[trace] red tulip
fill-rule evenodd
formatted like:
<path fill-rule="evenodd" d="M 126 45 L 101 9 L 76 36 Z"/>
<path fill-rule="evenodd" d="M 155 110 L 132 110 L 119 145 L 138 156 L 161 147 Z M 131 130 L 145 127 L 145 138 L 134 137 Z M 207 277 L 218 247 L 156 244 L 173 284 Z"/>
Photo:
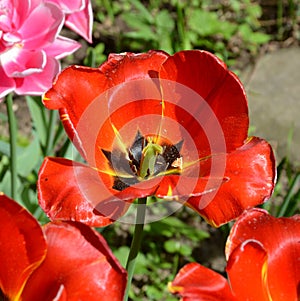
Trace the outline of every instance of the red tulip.
<path fill-rule="evenodd" d="M 224 277 L 217 273 L 196 263 L 192 263 L 187 265 L 181 269 L 176 277 L 169 287 L 171 292 L 180 295 L 183 301 L 189 301 L 206 300 L 217 301 L 221 300 L 228 301 L 234 300 L 239 301 L 282 301 L 284 300 L 295 301 L 299 300 L 300 294 L 300 214 L 289 218 L 275 218 L 269 215 L 266 211 L 259 209 L 252 209 L 242 215 L 234 225 L 229 236 L 226 248 L 226 254 L 228 259 L 226 271 L 229 279 L 230 285 Z"/>
<path fill-rule="evenodd" d="M 37 221 L 23 208 L 18 204 L 4 195 L 0 195 L 0 289 L 0 300 L 4 296 L 9 300 L 21 300 L 25 301 L 40 300 L 66 300 L 70 301 L 85 300 L 99 300 L 99 295 L 105 299 L 117 301 L 122 300 L 126 283 L 126 273 L 113 256 L 102 236 L 85 225 L 74 222 L 60 222 L 50 223 L 41 228 Z"/>
<path fill-rule="evenodd" d="M 166 200 L 177 201 L 192 208 L 204 217 L 209 223 L 218 226 L 239 216 L 245 209 L 262 203 L 271 195 L 274 186 L 275 172 L 274 157 L 270 146 L 266 141 L 254 137 L 247 139 L 248 125 L 248 108 L 244 90 L 238 79 L 219 59 L 206 51 L 181 51 L 172 56 L 160 51 L 151 51 L 141 54 L 126 53 L 110 55 L 108 61 L 98 68 L 72 66 L 64 70 L 58 77 L 53 86 L 45 95 L 43 101 L 45 106 L 50 109 L 59 109 L 61 119 L 67 133 L 87 164 L 82 164 L 59 158 L 46 158 L 41 167 L 38 181 L 39 201 L 41 206 L 51 219 L 75 220 L 96 226 L 106 225 L 123 216 L 132 202 L 137 198 L 152 196 Z"/>

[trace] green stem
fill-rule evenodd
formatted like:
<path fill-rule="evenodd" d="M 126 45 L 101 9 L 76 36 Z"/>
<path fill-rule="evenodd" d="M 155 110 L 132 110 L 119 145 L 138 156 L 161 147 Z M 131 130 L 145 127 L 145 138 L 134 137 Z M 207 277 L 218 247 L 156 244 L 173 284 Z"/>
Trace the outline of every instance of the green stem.
<path fill-rule="evenodd" d="M 143 233 L 144 224 L 145 220 L 146 208 L 147 196 L 146 198 L 142 198 L 138 199 L 138 203 L 136 219 L 135 227 L 132 241 L 131 246 L 126 265 L 126 269 L 128 273 L 127 285 L 126 288 L 125 295 L 123 301 L 127 301 L 130 289 L 133 276 L 137 257 L 140 249 Z"/>
<path fill-rule="evenodd" d="M 14 200 L 15 199 L 17 194 L 17 129 L 16 118 L 13 109 L 13 101 L 12 94 L 9 94 L 6 99 L 6 103 L 8 118 L 9 131 L 10 139 L 10 158 L 11 180 L 11 196 Z"/>

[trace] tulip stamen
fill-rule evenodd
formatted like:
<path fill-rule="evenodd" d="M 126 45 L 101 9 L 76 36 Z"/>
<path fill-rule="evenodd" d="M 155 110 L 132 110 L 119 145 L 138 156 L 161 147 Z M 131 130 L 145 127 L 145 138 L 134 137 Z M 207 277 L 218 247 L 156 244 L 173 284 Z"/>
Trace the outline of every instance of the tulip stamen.
<path fill-rule="evenodd" d="M 145 178 L 146 176 L 153 175 L 155 171 L 155 166 L 157 159 L 158 154 L 162 154 L 163 152 L 163 147 L 159 145 L 152 142 L 152 138 L 148 137 L 147 139 L 148 143 L 142 151 L 142 159 L 141 159 L 139 175 L 141 178 Z"/>
<path fill-rule="evenodd" d="M 109 162 L 109 166 L 113 171 L 109 173 L 114 176 L 114 183 L 112 188 L 121 191 L 130 186 L 136 184 L 141 181 L 149 179 L 156 176 L 162 176 L 172 174 L 180 174 L 183 168 L 183 159 L 180 153 L 183 141 L 181 141 L 175 145 L 167 143 L 161 137 L 153 136 L 144 136 L 138 131 L 130 148 L 125 148 L 123 142 L 121 149 L 114 149 L 111 151 L 101 149 L 103 153 Z M 121 142 L 121 137 L 119 136 L 116 138 Z M 160 145 L 156 141 L 161 141 Z"/>

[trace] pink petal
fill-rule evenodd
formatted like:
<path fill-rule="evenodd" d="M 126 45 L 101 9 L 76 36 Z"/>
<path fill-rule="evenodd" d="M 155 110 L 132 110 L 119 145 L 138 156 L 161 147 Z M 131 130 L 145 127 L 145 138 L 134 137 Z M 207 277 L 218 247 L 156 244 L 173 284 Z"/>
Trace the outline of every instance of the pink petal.
<path fill-rule="evenodd" d="M 21 25 L 27 17 L 28 13 L 29 13 L 31 4 L 29 0 L 2 0 L 1 3 L 0 25 L 0 31 L 3 30 L 3 32 L 16 31 Z"/>
<path fill-rule="evenodd" d="M 74 13 L 67 15 L 66 18 L 65 25 L 80 35 L 89 42 L 92 43 L 92 33 L 93 17 L 92 6 L 89 0 L 86 0 L 86 5 L 84 9 L 84 10 Z"/>
<path fill-rule="evenodd" d="M 7 6 L 11 7 L 8 9 L 12 12 L 11 17 L 11 22 L 16 29 L 20 28 L 20 27 L 26 19 L 31 10 L 33 9 L 31 1 L 27 0 L 11 0 L 13 1 L 8 1 L 10 5 Z"/>
<path fill-rule="evenodd" d="M 0 61 L 3 68 L 6 74 L 11 77 L 22 77 L 41 72 L 45 66 L 46 62 L 46 54 L 41 51 L 31 51 L 17 47 L 13 47 L 12 49 L 8 51 L 1 55 Z"/>
<path fill-rule="evenodd" d="M 50 43 L 54 41 L 58 33 L 63 25 L 64 19 L 64 15 L 62 11 L 55 4 L 49 3 L 43 3 L 36 7 L 31 13 L 25 21 L 19 31 L 23 35 L 24 47 L 28 49 L 39 49 Z"/>
<path fill-rule="evenodd" d="M 60 68 L 59 62 L 54 58 L 48 56 L 46 64 L 43 70 L 39 73 L 35 73 L 31 75 L 21 78 L 15 78 L 17 88 L 15 92 L 20 95 L 30 94 L 33 95 L 40 95 L 44 93 L 48 89 L 52 86 L 53 81 L 57 73 L 59 72 Z"/>
<path fill-rule="evenodd" d="M 0 66 L 0 79 L 1 83 L 0 88 L 0 104 L 1 102 L 1 98 L 5 97 L 8 94 L 14 90 L 15 86 L 15 82 L 12 78 L 8 77 L 7 76 L 3 69 L 1 65 Z"/>
<path fill-rule="evenodd" d="M 84 9 L 86 5 L 85 0 L 48 0 L 48 2 L 52 2 L 56 4 L 62 9 L 64 13 L 68 14 L 72 13 L 77 12 Z"/>
<path fill-rule="evenodd" d="M 74 52 L 81 47 L 81 44 L 71 39 L 62 36 L 58 36 L 56 40 L 50 45 L 44 48 L 44 50 L 48 56 L 55 57 L 56 59 L 60 59 Z"/>

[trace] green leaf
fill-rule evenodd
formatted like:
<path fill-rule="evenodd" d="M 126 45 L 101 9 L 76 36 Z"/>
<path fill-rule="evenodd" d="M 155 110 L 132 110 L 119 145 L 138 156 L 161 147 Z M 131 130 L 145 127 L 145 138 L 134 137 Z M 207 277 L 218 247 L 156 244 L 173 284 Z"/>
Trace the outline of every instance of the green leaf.
<path fill-rule="evenodd" d="M 0 192 L 2 192 L 8 196 L 11 196 L 11 173 L 8 169 L 4 176 L 0 184 Z M 23 206 L 24 206 L 24 202 L 23 204 L 21 197 L 18 193 L 16 197 L 15 196 L 15 200 L 21 204 Z M 17 192 L 19 192 L 19 191 L 21 187 L 21 183 L 18 177 L 17 179 Z"/>
<path fill-rule="evenodd" d="M 135 6 L 135 8 L 139 11 L 139 15 L 141 16 L 150 23 L 153 23 L 153 17 L 149 11 L 147 9 L 141 2 L 142 1 L 136 0 L 130 0 L 131 4 Z M 137 16 L 136 12 L 133 16 L 132 14 L 132 18 L 135 18 Z"/>
<path fill-rule="evenodd" d="M 41 154 L 40 149 L 39 140 L 37 135 L 36 133 L 34 140 L 26 147 L 18 148 L 17 156 L 17 160 L 18 174 L 24 177 L 27 177 L 30 172 L 36 168 L 37 164 L 41 161 L 40 154 Z"/>
<path fill-rule="evenodd" d="M 255 44 L 264 44 L 268 42 L 269 40 L 270 42 L 271 37 L 268 35 L 263 33 L 257 32 L 253 33 L 252 33 L 250 37 L 250 41 Z"/>
<path fill-rule="evenodd" d="M 184 256 L 190 256 L 192 253 L 192 249 L 193 251 L 192 247 L 186 244 L 181 243 L 180 246 L 179 253 Z"/>
<path fill-rule="evenodd" d="M 270 40 L 270 36 L 266 34 L 258 32 L 253 32 L 251 27 L 247 24 L 244 24 L 239 27 L 239 32 L 243 39 L 245 41 L 249 43 L 256 44 L 263 44 L 269 41 Z"/>
<path fill-rule="evenodd" d="M 40 154 L 40 149 L 39 140 L 36 134 L 35 137 L 33 141 L 27 146 L 26 147 L 22 147 L 18 146 L 17 149 L 17 162 L 18 174 L 24 177 L 27 177 L 30 172 L 35 168 L 41 159 Z M 10 155 L 10 147 L 9 143 L 0 140 L 0 153 L 8 157 L 9 159 Z"/>
<path fill-rule="evenodd" d="M 7 142 L 0 140 L 0 152 L 2 155 L 6 155 L 8 158 L 10 155 L 10 144 Z"/>
<path fill-rule="evenodd" d="M 170 216 L 162 220 L 150 224 L 145 227 L 144 231 L 152 235 L 158 235 L 163 236 L 169 238 L 173 237 L 177 234 L 188 237 L 191 240 L 195 242 L 200 242 L 200 241 L 209 237 L 209 233 L 203 230 L 196 227 L 191 226 L 183 222 L 177 217 Z"/>
<path fill-rule="evenodd" d="M 161 299 L 163 296 L 163 292 L 158 288 L 154 286 L 147 285 L 146 292 L 146 294 L 148 298 L 147 300 L 161 300 Z"/>
<path fill-rule="evenodd" d="M 175 253 L 179 252 L 180 248 L 180 242 L 172 239 L 168 240 L 164 242 L 164 247 L 167 252 L 172 254 Z"/>
<path fill-rule="evenodd" d="M 41 100 L 37 100 L 37 99 L 30 96 L 26 96 L 26 98 L 27 104 L 31 114 L 32 122 L 33 120 L 33 125 L 38 134 L 39 140 L 42 146 L 45 147 L 47 139 L 47 125 L 45 113 L 45 108 L 42 103 Z"/>
<path fill-rule="evenodd" d="M 6 123 L 8 121 L 8 117 L 7 114 L 5 114 L 1 112 L 0 113 L 0 121 L 2 121 Z"/>
<path fill-rule="evenodd" d="M 169 12 L 166 10 L 162 10 L 155 16 L 156 29 L 158 36 L 159 49 L 163 50 L 169 53 L 173 53 L 174 51 L 172 45 L 172 31 L 173 33 L 175 27 L 175 23 Z"/>
<path fill-rule="evenodd" d="M 126 263 L 128 256 L 130 248 L 127 246 L 122 246 L 120 247 L 113 252 L 116 257 L 122 266 L 125 267 L 126 265 Z"/>
<path fill-rule="evenodd" d="M 197 9 L 195 10 L 190 10 L 186 13 L 188 14 L 187 19 L 187 23 L 189 28 L 193 31 L 199 34 L 200 36 L 205 37 L 212 36 L 218 34 L 223 36 L 226 40 L 230 39 L 233 34 L 237 29 L 237 25 L 227 21 L 220 20 L 218 15 L 216 12 L 206 11 Z"/>
<path fill-rule="evenodd" d="M 148 41 L 151 40 L 156 40 L 156 36 L 152 29 L 141 16 L 134 16 L 133 18 L 132 14 L 128 13 L 127 14 L 123 14 L 122 17 L 123 19 L 130 28 L 135 30 L 136 31 L 125 32 L 123 36 L 135 39 L 140 39 Z"/>

